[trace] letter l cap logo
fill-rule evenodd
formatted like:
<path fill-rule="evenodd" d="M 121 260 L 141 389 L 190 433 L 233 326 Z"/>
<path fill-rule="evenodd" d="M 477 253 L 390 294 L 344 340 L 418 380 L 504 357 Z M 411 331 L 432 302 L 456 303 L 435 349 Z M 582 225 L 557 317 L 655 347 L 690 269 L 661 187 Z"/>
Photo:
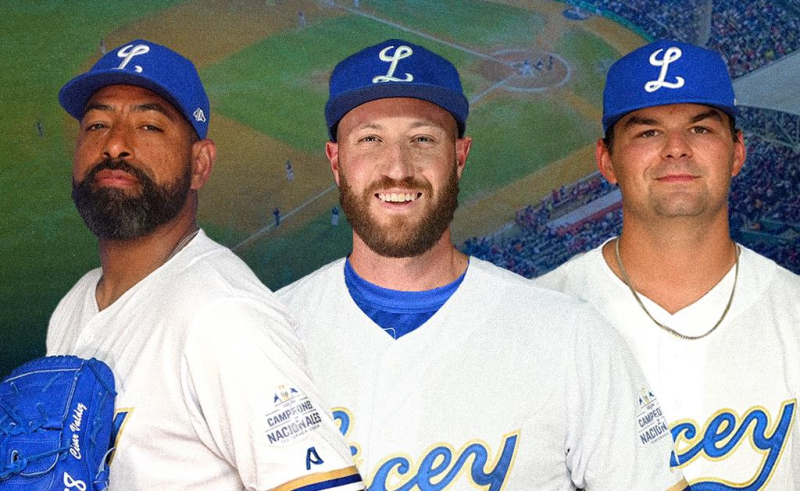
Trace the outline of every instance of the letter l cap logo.
<path fill-rule="evenodd" d="M 117 52 L 117 56 L 124 59 L 116 69 L 122 70 L 126 67 L 133 57 L 144 54 L 149 52 L 150 48 L 146 45 L 141 44 L 137 45 L 128 45 L 122 48 Z M 141 73 L 143 70 L 141 66 L 135 64 L 134 69 L 137 73 Z"/>

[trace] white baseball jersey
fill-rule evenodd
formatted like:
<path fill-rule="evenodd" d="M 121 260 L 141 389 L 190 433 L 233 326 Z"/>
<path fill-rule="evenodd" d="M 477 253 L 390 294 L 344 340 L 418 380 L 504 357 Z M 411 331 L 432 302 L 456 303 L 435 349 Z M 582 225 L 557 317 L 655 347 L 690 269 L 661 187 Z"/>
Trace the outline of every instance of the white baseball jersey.
<path fill-rule="evenodd" d="M 369 319 L 353 301 L 344 282 L 344 260 L 335 261 L 277 293 L 299 317 L 300 335 L 306 346 L 311 374 L 327 401 L 334 405 L 334 418 L 339 421 L 363 476 L 372 490 L 397 489 L 423 491 L 437 489 L 507 491 L 561 491 L 585 487 L 591 490 L 650 490 L 683 489 L 681 472 L 670 472 L 668 464 L 672 443 L 657 403 L 623 341 L 587 304 L 533 286 L 526 279 L 472 257 L 462 284 L 436 314 L 416 330 L 396 340 Z"/>
<path fill-rule="evenodd" d="M 797 405 L 800 388 L 800 277 L 746 248 L 741 249 L 739 276 L 731 309 L 717 329 L 704 339 L 684 341 L 659 328 L 645 314 L 626 285 L 614 274 L 598 248 L 572 260 L 539 280 L 540 284 L 586 299 L 605 315 L 626 339 L 660 399 L 676 442 L 673 464 L 680 465 L 693 490 L 800 491 L 800 436 Z M 696 336 L 707 332 L 719 319 L 729 298 L 734 279 L 733 269 L 710 292 L 693 304 L 672 315 L 644 296 L 640 297 L 651 314 L 662 323 L 684 334 Z"/>
<path fill-rule="evenodd" d="M 118 393 L 115 406 L 116 447 L 110 469 L 110 488 L 115 491 L 156 490 L 258 490 L 277 489 L 352 490 L 364 488 L 341 436 L 305 373 L 305 356 L 286 312 L 273 295 L 233 253 L 211 240 L 201 231 L 184 249 L 125 293 L 109 307 L 99 312 L 94 293 L 102 272 L 98 268 L 85 275 L 62 300 L 51 318 L 47 339 L 48 355 L 71 354 L 86 358 L 95 357 L 107 363 L 114 371 Z"/>

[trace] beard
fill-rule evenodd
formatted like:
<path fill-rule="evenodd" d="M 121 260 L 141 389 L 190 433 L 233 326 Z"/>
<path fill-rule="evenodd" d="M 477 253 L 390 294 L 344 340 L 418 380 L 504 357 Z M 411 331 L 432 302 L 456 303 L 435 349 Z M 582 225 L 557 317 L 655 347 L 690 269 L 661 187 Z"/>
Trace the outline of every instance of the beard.
<path fill-rule="evenodd" d="M 455 164 L 439 196 L 431 202 L 425 214 L 415 221 L 407 217 L 392 217 L 387 224 L 380 224 L 370 213 L 370 206 L 377 190 L 390 188 L 421 189 L 426 197 L 433 196 L 432 186 L 427 181 L 415 180 L 411 177 L 398 181 L 387 177 L 369 186 L 363 194 L 359 195 L 348 183 L 344 173 L 340 173 L 340 204 L 356 234 L 374 252 L 385 257 L 398 258 L 418 256 L 428 251 L 440 240 L 452 221 L 458 205 L 458 177 Z"/>
<path fill-rule="evenodd" d="M 148 235 L 158 227 L 174 219 L 186 203 L 191 185 L 191 165 L 187 164 L 185 173 L 173 182 L 162 185 L 156 183 L 142 171 L 123 160 L 106 159 L 93 168 L 81 182 L 73 181 L 72 197 L 77 209 L 90 231 L 100 239 L 115 240 L 130 240 Z M 97 173 L 104 169 L 124 171 L 136 177 L 141 187 L 141 191 L 137 196 L 116 188 L 96 187 L 93 183 Z"/>

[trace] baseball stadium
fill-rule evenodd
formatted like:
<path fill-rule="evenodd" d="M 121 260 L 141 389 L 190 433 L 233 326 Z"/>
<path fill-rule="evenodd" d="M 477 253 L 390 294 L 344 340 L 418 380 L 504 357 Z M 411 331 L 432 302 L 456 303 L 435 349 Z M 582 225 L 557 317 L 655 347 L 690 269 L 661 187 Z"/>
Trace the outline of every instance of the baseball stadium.
<path fill-rule="evenodd" d="M 329 74 L 338 60 L 385 39 L 398 38 L 427 47 L 455 63 L 471 106 L 467 129 L 474 142 L 462 183 L 452 237 L 462 250 L 528 277 L 540 275 L 619 232 L 622 223 L 619 191 L 596 173 L 593 145 L 602 134 L 602 89 L 607 69 L 616 59 L 651 40 L 666 37 L 704 45 L 722 54 L 732 74 L 749 153 L 743 173 L 734 180 L 730 198 L 732 231 L 737 241 L 800 273 L 800 97 L 792 89 L 800 73 L 800 3 L 796 0 L 715 1 L 709 0 L 554 1 L 546 0 L 183 0 L 94 1 L 13 0 L 4 4 L 2 48 L 3 166 L 0 172 L 3 274 L 0 283 L 0 374 L 43 353 L 48 319 L 59 300 L 86 271 L 99 266 L 96 240 L 84 225 L 71 200 L 71 163 L 77 124 L 58 104 L 58 89 L 112 48 L 138 37 L 169 46 L 195 62 L 211 99 L 210 137 L 219 149 L 213 176 L 200 195 L 200 226 L 213 238 L 240 256 L 273 291 L 350 252 L 352 233 L 340 205 L 324 149 L 328 135 L 323 115 Z"/>

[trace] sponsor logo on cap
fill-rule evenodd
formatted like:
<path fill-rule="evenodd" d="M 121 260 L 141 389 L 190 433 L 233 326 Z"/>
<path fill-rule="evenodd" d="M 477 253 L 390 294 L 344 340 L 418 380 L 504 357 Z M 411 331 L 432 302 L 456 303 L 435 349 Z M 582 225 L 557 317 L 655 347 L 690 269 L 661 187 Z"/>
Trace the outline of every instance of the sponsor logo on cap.
<path fill-rule="evenodd" d="M 198 107 L 198 109 L 197 107 L 193 113 L 192 113 L 195 120 L 199 122 L 206 122 L 207 120 L 205 115 L 202 109 Z"/>

